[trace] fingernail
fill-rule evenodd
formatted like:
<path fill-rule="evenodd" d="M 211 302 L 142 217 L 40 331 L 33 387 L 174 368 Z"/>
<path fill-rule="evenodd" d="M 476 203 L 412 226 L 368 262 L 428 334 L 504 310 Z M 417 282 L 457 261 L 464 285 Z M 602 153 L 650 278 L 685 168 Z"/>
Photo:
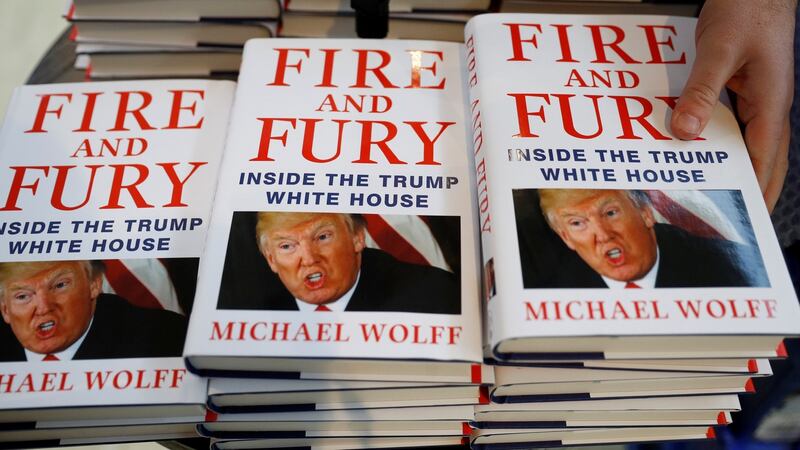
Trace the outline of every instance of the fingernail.
<path fill-rule="evenodd" d="M 695 136 L 699 134 L 700 130 L 700 120 L 696 117 L 690 114 L 686 113 L 678 113 L 675 119 L 675 123 L 676 127 L 685 133 Z"/>

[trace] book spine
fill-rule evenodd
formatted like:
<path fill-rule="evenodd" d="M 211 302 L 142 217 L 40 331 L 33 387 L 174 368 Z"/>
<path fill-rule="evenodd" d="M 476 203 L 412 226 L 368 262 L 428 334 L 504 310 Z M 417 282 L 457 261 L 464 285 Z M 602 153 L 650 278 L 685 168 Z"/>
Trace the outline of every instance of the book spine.
<path fill-rule="evenodd" d="M 494 237 L 492 233 L 492 207 L 489 196 L 490 179 L 486 155 L 487 149 L 491 148 L 484 132 L 484 124 L 481 101 L 483 93 L 480 78 L 474 27 L 474 22 L 469 22 L 465 28 L 466 62 L 467 74 L 466 79 L 469 95 L 469 103 L 467 111 L 471 128 L 472 149 L 474 160 L 474 179 L 476 183 L 477 192 L 479 228 L 482 252 L 481 260 L 483 321 L 484 344 L 488 351 L 489 356 L 494 345 L 494 328 L 490 303 L 497 291 L 494 273 Z"/>

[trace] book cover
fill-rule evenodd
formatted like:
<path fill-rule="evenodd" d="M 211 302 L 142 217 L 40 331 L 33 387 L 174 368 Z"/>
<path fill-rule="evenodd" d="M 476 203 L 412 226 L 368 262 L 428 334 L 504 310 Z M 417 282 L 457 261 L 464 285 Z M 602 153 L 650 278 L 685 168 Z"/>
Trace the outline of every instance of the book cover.
<path fill-rule="evenodd" d="M 463 60 L 460 45 L 421 41 L 321 40 L 250 40 L 246 45 L 211 222 L 211 230 L 201 266 L 196 300 L 185 353 L 191 367 L 198 373 L 224 375 L 247 372 L 284 377 L 314 372 L 341 379 L 370 375 L 373 380 L 438 381 L 480 381 L 481 331 L 479 312 L 475 204 L 464 110 L 466 100 L 462 76 Z"/>
<path fill-rule="evenodd" d="M 776 357 L 783 337 L 799 333 L 800 310 L 735 119 L 729 105 L 719 102 L 709 125 L 696 141 L 681 141 L 672 137 L 667 128 L 668 118 L 692 64 L 695 19 L 659 16 L 621 16 L 480 15 L 467 24 L 466 39 L 478 184 L 484 262 L 490 292 L 487 320 L 492 348 L 499 359 L 591 359 Z"/>
<path fill-rule="evenodd" d="M 208 227 L 208 220 L 233 90 L 233 83 L 202 80 L 178 80 L 24 86 L 15 90 L 0 137 L 0 310 L 3 320 L 0 329 L 0 422 L 175 416 L 194 415 L 203 410 L 207 382 L 187 371 L 181 357 L 194 290 L 198 261 Z"/>

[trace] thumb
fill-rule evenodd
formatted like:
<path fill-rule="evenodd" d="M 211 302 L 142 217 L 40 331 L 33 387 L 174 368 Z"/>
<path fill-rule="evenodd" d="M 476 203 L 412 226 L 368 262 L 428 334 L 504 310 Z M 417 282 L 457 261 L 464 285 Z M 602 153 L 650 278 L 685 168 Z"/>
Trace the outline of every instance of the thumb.
<path fill-rule="evenodd" d="M 714 108 L 719 99 L 720 93 L 737 69 L 734 64 L 735 60 L 729 47 L 713 42 L 709 42 L 709 36 L 698 41 L 696 58 L 685 86 L 675 106 L 670 122 L 670 129 L 677 138 L 685 140 L 690 140 L 698 137 L 710 119 Z"/>

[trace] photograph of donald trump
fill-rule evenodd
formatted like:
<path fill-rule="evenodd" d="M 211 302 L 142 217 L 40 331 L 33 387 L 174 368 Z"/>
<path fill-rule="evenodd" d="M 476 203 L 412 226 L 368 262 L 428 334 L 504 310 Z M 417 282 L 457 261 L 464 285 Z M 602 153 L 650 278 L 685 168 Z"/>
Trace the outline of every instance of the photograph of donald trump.
<path fill-rule="evenodd" d="M 135 307 L 126 300 L 116 295 L 102 292 L 102 278 L 105 268 L 103 261 L 95 260 L 68 261 L 0 262 L 0 312 L 5 323 L 0 324 L 0 361 L 64 361 L 76 359 L 98 359 L 181 356 L 187 324 L 186 317 L 170 311 Z"/>
<path fill-rule="evenodd" d="M 459 314 L 461 309 L 460 278 L 457 274 L 434 266 L 404 262 L 384 251 L 366 246 L 366 224 L 363 216 L 356 214 L 306 212 L 268 212 L 246 213 L 234 213 L 218 308 L 225 309 L 280 310 L 291 311 L 384 311 Z M 250 232 L 259 254 L 251 262 L 247 246 L 235 246 L 237 223 L 246 223 L 252 214 L 255 223 Z M 241 271 L 243 258 L 263 272 L 254 272 L 253 267 Z M 231 289 L 236 289 L 242 295 L 231 295 Z M 241 284 L 254 286 L 249 290 L 244 290 Z M 251 276 L 243 277 L 249 269 Z"/>
<path fill-rule="evenodd" d="M 758 247 L 716 237 L 698 236 L 683 228 L 667 223 L 659 223 L 647 192 L 633 190 L 555 189 L 515 191 L 515 204 L 523 271 L 538 271 L 537 275 L 525 277 L 525 287 L 601 288 L 724 287 L 769 286 Z M 532 243 L 523 235 L 538 227 L 542 231 L 537 243 Z M 754 241 L 748 221 L 745 233 Z M 522 208 L 529 211 L 533 208 L 536 212 L 519 214 Z M 557 269 L 545 269 L 546 264 Z"/>

